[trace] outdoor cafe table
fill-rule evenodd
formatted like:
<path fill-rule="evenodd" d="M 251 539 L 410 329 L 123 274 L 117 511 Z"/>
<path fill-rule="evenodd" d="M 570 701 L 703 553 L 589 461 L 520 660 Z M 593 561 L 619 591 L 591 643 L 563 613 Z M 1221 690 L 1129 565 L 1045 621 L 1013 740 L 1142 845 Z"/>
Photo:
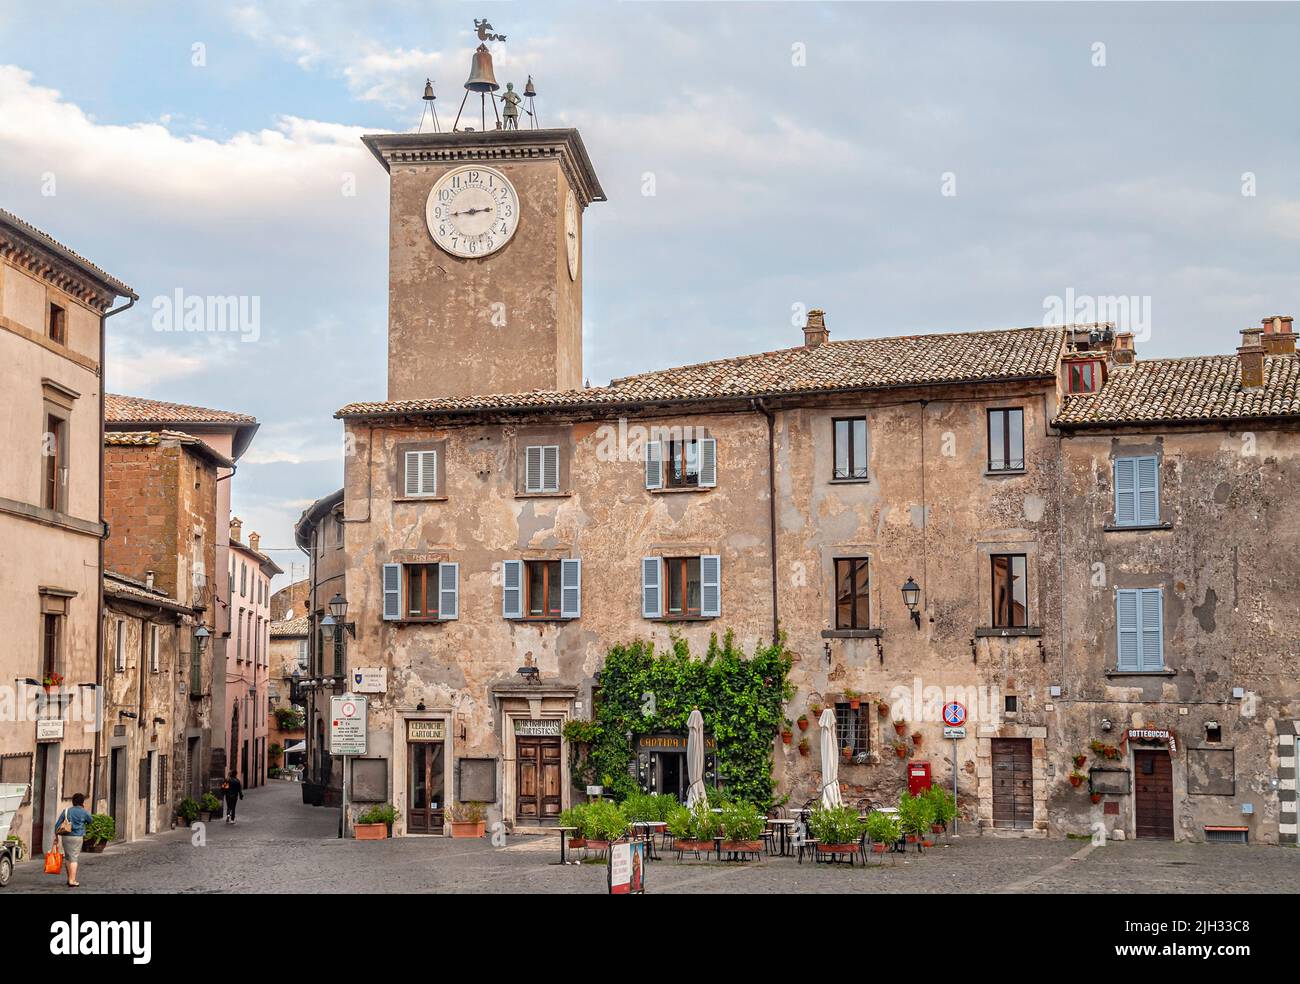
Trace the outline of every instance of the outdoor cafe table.
<path fill-rule="evenodd" d="M 770 819 L 766 822 L 777 830 L 779 844 L 778 855 L 784 857 L 794 856 L 791 847 L 790 831 L 797 825 L 798 821 L 794 819 Z"/>
<path fill-rule="evenodd" d="M 568 863 L 566 853 L 566 847 L 569 834 L 577 832 L 579 828 L 571 826 L 560 826 L 552 829 L 557 830 L 560 836 L 560 859 L 559 864 L 563 865 Z"/>
<path fill-rule="evenodd" d="M 648 860 L 660 860 L 655 847 L 654 838 L 655 834 L 663 832 L 666 828 L 666 822 L 660 821 L 635 821 L 630 825 L 632 830 L 649 843 Z"/>

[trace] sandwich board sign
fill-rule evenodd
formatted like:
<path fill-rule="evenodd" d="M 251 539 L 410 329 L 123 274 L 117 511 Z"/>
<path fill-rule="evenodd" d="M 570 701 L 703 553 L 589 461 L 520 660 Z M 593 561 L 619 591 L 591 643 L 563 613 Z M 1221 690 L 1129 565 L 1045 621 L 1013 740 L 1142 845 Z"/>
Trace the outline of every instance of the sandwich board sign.
<path fill-rule="evenodd" d="M 363 756 L 367 754 L 367 698 L 349 693 L 331 698 L 330 711 L 331 722 L 330 735 L 330 753 L 336 756 Z"/>

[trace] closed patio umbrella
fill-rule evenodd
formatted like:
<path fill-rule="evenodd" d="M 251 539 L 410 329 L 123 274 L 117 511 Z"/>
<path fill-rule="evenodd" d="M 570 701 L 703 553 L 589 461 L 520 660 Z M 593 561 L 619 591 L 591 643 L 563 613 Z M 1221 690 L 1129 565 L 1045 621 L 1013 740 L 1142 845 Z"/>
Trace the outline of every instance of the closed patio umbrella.
<path fill-rule="evenodd" d="M 704 801 L 707 805 L 707 794 L 703 779 L 705 750 L 704 745 L 704 723 L 702 715 L 698 709 L 694 709 L 688 719 L 687 757 L 688 777 L 689 782 L 686 805 L 692 809 L 698 801 Z"/>
<path fill-rule="evenodd" d="M 821 730 L 820 747 L 822 766 L 822 779 L 821 800 L 824 807 L 828 809 L 844 806 L 838 782 L 839 751 L 836 736 L 836 719 L 833 711 L 827 706 L 818 721 Z"/>

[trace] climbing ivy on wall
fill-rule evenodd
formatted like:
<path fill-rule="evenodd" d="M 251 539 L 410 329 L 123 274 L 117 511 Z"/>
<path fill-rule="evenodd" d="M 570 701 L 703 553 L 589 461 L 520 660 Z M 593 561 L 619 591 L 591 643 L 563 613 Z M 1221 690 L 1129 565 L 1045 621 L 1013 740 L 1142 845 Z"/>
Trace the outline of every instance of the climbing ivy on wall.
<path fill-rule="evenodd" d="M 674 637 L 670 649 L 656 652 L 651 642 L 639 641 L 614 646 L 607 654 L 601 674 L 594 718 L 591 722 L 571 721 L 565 731 L 566 739 L 588 743 L 586 759 L 574 761 L 574 785 L 600 784 L 618 800 L 640 789 L 630 770 L 634 753 L 627 736 L 664 731 L 686 732 L 689 713 L 698 706 L 704 718 L 705 732 L 716 739 L 718 771 L 729 795 L 767 809 L 772 801 L 772 743 L 784 720 L 783 706 L 794 694 L 788 678 L 791 662 L 783 643 L 760 646 L 748 657 L 737 647 L 729 630 L 720 643 L 715 633 L 703 658 L 693 658 L 686 640 Z"/>

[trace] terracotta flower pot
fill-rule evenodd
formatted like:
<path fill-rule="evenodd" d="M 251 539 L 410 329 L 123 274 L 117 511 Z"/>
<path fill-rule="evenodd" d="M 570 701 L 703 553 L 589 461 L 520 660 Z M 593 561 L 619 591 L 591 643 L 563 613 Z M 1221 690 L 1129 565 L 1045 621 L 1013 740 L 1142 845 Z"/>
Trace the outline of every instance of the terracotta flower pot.
<path fill-rule="evenodd" d="M 860 698 L 851 698 L 848 703 L 852 710 L 858 710 L 860 707 Z"/>
<path fill-rule="evenodd" d="M 847 763 L 852 757 L 852 748 L 845 748 L 841 750 L 842 757 Z"/>
<path fill-rule="evenodd" d="M 486 825 L 486 821 L 482 820 L 477 822 L 465 822 L 451 821 L 452 838 L 480 838 L 484 836 Z"/>
<path fill-rule="evenodd" d="M 568 849 L 574 849 L 586 847 L 587 841 L 583 838 L 575 837 L 571 837 L 568 842 Z"/>
<path fill-rule="evenodd" d="M 859 849 L 859 844 L 828 844 L 826 845 L 818 845 L 817 850 L 824 853 L 839 854 L 851 854 L 856 853 Z"/>
<path fill-rule="evenodd" d="M 707 852 L 713 849 L 713 841 L 700 841 L 678 838 L 675 842 L 675 846 L 678 850 L 685 851 L 696 851 Z"/>
<path fill-rule="evenodd" d="M 930 848 L 934 846 L 934 842 L 928 838 L 922 841 L 922 846 L 926 848 Z"/>
<path fill-rule="evenodd" d="M 1074 763 L 1077 768 L 1081 768 L 1086 761 L 1086 755 L 1078 755 L 1074 757 Z"/>
<path fill-rule="evenodd" d="M 806 743 L 802 743 L 798 746 L 800 755 L 806 757 L 809 753 L 809 747 Z"/>
<path fill-rule="evenodd" d="M 913 834 L 907 834 L 906 837 L 906 843 L 913 844 L 917 842 L 917 836 Z"/>
<path fill-rule="evenodd" d="M 915 732 L 912 736 L 913 743 L 918 746 L 922 744 L 923 736 L 920 732 Z"/>
<path fill-rule="evenodd" d="M 752 853 L 761 851 L 763 847 L 761 839 L 754 841 L 723 841 L 720 849 L 724 852 L 745 852 Z"/>
<path fill-rule="evenodd" d="M 374 823 L 370 824 L 356 824 L 354 827 L 354 835 L 356 840 L 380 840 L 387 839 L 388 835 L 386 824 L 381 823 Z"/>
<path fill-rule="evenodd" d="M 939 834 L 943 833 L 944 829 L 943 825 L 936 823 L 931 825 L 931 830 L 933 834 Z"/>
<path fill-rule="evenodd" d="M 609 842 L 604 840 L 590 839 L 586 841 L 586 847 L 592 850 L 601 851 L 607 850 L 609 847 Z"/>
<path fill-rule="evenodd" d="M 872 853 L 879 854 L 885 853 L 889 846 L 889 845 L 882 843 L 873 843 L 871 846 Z"/>
<path fill-rule="evenodd" d="M 908 753 L 907 748 L 900 746 L 895 748 L 896 753 L 898 758 L 902 759 L 906 757 Z"/>
<path fill-rule="evenodd" d="M 787 745 L 791 744 L 792 740 L 792 731 L 786 730 L 781 733 L 783 743 Z"/>
<path fill-rule="evenodd" d="M 1073 787 L 1077 788 L 1081 785 L 1083 780 L 1082 777 L 1072 775 L 1068 778 L 1070 782 Z"/>
<path fill-rule="evenodd" d="M 894 723 L 895 730 L 898 735 L 901 736 L 905 733 L 906 723 L 900 721 Z"/>
<path fill-rule="evenodd" d="M 801 731 L 806 731 L 809 726 L 809 720 L 805 717 L 801 716 L 798 720 L 797 723 Z"/>
<path fill-rule="evenodd" d="M 1100 793 L 1093 793 L 1091 796 L 1091 800 L 1093 804 L 1100 803 L 1104 795 Z"/>

